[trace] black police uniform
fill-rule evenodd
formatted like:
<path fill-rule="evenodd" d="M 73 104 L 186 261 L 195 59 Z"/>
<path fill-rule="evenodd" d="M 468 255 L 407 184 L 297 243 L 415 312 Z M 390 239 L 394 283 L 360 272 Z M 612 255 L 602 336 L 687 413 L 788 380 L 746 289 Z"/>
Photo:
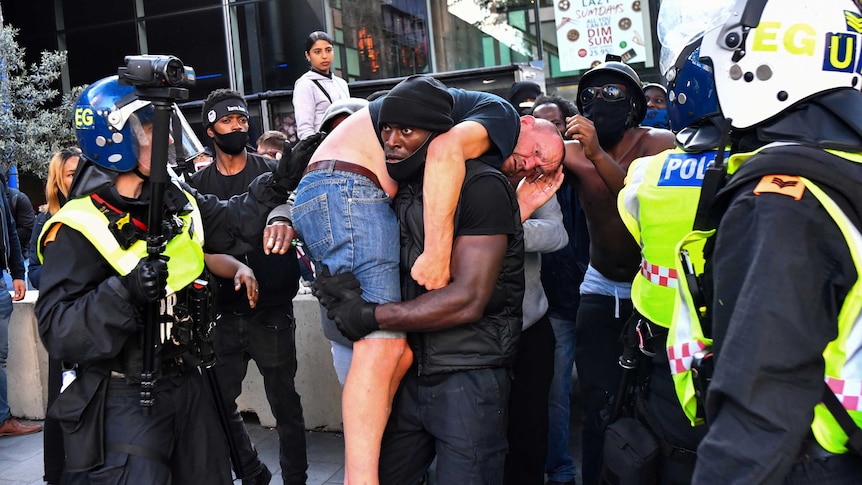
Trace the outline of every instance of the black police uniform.
<path fill-rule="evenodd" d="M 719 197 L 715 211 L 722 214 L 713 253 L 707 252 L 707 269 L 713 268 L 713 330 L 716 367 L 707 398 L 707 414 L 710 430 L 698 449 L 698 460 L 693 481 L 700 484 L 753 483 L 858 483 L 862 473 L 862 458 L 851 454 L 832 455 L 821 449 L 810 434 L 814 406 L 821 400 L 824 384 L 824 347 L 838 335 L 838 313 L 850 289 L 858 277 L 845 239 L 835 222 L 808 189 L 799 200 L 779 193 L 755 193 L 755 187 L 765 175 L 800 175 L 810 179 L 830 195 L 850 218 L 862 216 L 862 198 L 858 197 L 862 181 L 862 163 L 829 155 L 820 149 L 791 146 L 767 148 L 745 162 Z M 862 151 L 862 126 L 858 114 L 862 106 L 862 96 L 850 89 L 826 95 L 757 131 L 760 136 L 816 147 L 828 142 L 856 152 Z"/>
<path fill-rule="evenodd" d="M 144 320 L 144 309 L 133 304 L 117 273 L 84 235 L 63 224 L 42 250 L 44 257 L 40 296 L 36 306 L 40 335 L 51 357 L 78 364 L 77 380 L 59 396 L 52 411 L 60 419 L 66 434 L 67 470 L 81 472 L 70 476 L 70 483 L 102 482 L 109 483 L 231 483 L 230 461 L 225 437 L 218 423 L 214 402 L 198 369 L 188 364 L 175 361 L 163 362 L 155 389 L 155 404 L 145 416 L 140 405 L 140 386 L 135 373 L 125 369 L 140 364 L 127 355 L 140 348 L 140 330 Z M 248 194 L 225 203 L 182 186 L 196 196 L 202 218 L 206 236 L 206 251 L 225 252 L 240 245 L 250 247 L 261 239 L 266 213 L 286 198 L 271 187 L 271 175 L 264 175 L 253 183 Z M 127 213 L 139 221 L 147 221 L 149 186 L 144 184 L 141 198 L 136 200 L 121 197 L 114 187 L 101 188 L 97 193 L 104 202 L 99 208 L 106 213 Z M 184 195 L 172 185 L 174 197 L 165 200 L 183 200 Z"/>

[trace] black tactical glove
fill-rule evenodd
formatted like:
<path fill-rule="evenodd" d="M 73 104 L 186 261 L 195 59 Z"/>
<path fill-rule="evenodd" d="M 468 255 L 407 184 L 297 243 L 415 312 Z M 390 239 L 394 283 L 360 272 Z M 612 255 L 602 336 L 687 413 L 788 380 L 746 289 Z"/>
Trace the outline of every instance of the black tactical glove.
<path fill-rule="evenodd" d="M 121 277 L 120 280 L 129 292 L 132 302 L 138 305 L 157 301 L 166 296 L 166 282 L 168 275 L 167 262 L 169 258 L 166 256 L 161 256 L 157 259 L 151 260 L 146 257 L 142 258 L 134 269 L 126 275 Z"/>
<path fill-rule="evenodd" d="M 374 314 L 377 304 L 366 302 L 361 296 L 362 292 L 359 282 L 351 272 L 335 275 L 330 275 L 328 268 L 324 266 L 318 273 L 312 286 L 313 291 L 327 311 L 328 318 L 334 321 L 339 331 L 347 338 L 352 341 L 357 341 L 374 331 L 379 330 L 379 326 Z"/>
<path fill-rule="evenodd" d="M 303 140 L 301 140 L 291 147 L 289 143 L 285 141 L 284 150 L 274 173 L 274 181 L 278 187 L 288 192 L 293 191 L 298 185 L 301 179 L 310 159 L 317 148 L 326 136 L 325 132 L 318 132 Z"/>

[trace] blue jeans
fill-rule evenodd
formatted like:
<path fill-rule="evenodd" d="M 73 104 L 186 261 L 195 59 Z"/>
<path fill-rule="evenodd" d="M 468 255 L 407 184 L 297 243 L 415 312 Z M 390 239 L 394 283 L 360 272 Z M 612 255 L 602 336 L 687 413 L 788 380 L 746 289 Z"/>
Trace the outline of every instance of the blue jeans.
<path fill-rule="evenodd" d="M 12 312 L 12 300 L 4 280 L 4 282 L 0 282 L 0 425 L 11 416 L 8 400 L 7 377 L 7 362 L 9 346 L 9 325 Z"/>
<path fill-rule="evenodd" d="M 549 398 L 549 420 L 548 449 L 546 461 L 546 471 L 549 479 L 560 482 L 574 481 L 577 471 L 576 464 L 568 452 L 570 423 L 570 404 L 572 381 L 572 371 L 575 359 L 575 314 L 568 318 L 549 315 L 549 319 L 556 339 L 554 354 L 554 373 L 551 383 Z"/>
<path fill-rule="evenodd" d="M 360 282 L 364 299 L 370 302 L 381 303 L 400 301 L 399 262 L 400 258 L 399 227 L 396 217 L 390 206 L 391 198 L 368 178 L 351 172 L 330 169 L 312 171 L 305 175 L 297 188 L 292 214 L 293 224 L 304 244 L 307 255 L 311 258 L 319 272 L 325 263 L 332 274 L 352 272 Z M 322 327 L 327 338 L 347 346 L 351 345 L 322 312 Z"/>

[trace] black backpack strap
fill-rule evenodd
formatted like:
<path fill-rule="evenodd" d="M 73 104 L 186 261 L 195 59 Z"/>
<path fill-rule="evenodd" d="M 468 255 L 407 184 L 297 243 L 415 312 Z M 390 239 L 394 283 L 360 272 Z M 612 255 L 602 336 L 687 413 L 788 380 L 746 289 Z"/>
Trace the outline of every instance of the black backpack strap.
<path fill-rule="evenodd" d="M 311 81 L 314 82 L 318 87 L 324 94 L 329 101 L 331 103 L 332 103 L 332 99 L 328 92 L 326 91 L 318 80 L 314 79 Z"/>
<path fill-rule="evenodd" d="M 848 437 L 848 441 L 845 445 L 851 452 L 862 457 L 862 430 L 855 422 L 829 386 L 824 382 L 823 390 L 822 401 Z"/>

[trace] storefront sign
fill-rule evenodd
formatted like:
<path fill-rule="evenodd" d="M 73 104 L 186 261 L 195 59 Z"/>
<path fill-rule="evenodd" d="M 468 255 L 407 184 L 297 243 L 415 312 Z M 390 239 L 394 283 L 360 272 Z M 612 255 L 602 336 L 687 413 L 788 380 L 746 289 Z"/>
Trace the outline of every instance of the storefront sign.
<path fill-rule="evenodd" d="M 645 10 L 649 8 L 647 0 L 555 0 L 554 6 L 560 66 L 563 71 L 588 69 L 605 60 L 606 54 L 618 55 L 627 63 L 647 62 L 647 51 L 645 39 L 648 31 L 644 29 Z"/>

